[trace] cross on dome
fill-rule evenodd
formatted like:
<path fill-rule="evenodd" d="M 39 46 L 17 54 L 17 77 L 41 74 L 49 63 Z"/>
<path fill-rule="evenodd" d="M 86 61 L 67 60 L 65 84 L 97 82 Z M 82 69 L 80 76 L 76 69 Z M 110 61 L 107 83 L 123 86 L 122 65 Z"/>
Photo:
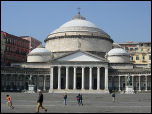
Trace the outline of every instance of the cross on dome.
<path fill-rule="evenodd" d="M 80 14 L 80 9 L 82 8 L 78 7 L 77 10 L 78 8 L 78 14 Z"/>
<path fill-rule="evenodd" d="M 78 10 L 78 14 L 71 19 L 75 19 L 86 20 L 86 18 L 80 15 L 80 9 L 82 8 L 77 8 Z"/>

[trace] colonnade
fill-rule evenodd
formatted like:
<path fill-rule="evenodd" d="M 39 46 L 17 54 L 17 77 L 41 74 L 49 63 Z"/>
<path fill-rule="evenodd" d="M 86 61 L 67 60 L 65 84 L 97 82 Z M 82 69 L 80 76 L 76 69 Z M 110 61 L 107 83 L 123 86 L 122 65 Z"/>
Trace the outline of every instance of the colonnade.
<path fill-rule="evenodd" d="M 136 87 L 137 87 L 135 84 L 138 83 L 138 92 L 139 91 L 141 91 L 141 86 L 142 88 L 141 84 L 142 80 L 141 82 L 141 77 L 145 77 L 144 78 L 145 83 L 144 81 L 145 85 L 145 91 L 149 90 L 147 89 L 148 85 L 148 78 L 147 80 L 148 76 L 152 76 L 147 74 L 141 75 L 142 74 L 137 74 L 135 75 L 131 75 L 131 81 L 132 79 L 131 83 L 132 82 L 131 84 L 133 85 L 131 85 L 133 89 Z M 127 84 L 127 79 L 126 79 L 128 75 L 122 76 L 124 75 L 119 75 L 117 76 L 110 76 L 113 77 L 118 77 L 118 90 L 121 91 L 121 86 L 122 82 L 121 81 L 123 77 L 125 80 L 125 88 Z"/>
<path fill-rule="evenodd" d="M 3 87 L 2 89 L 6 88 L 6 86 L 11 84 L 13 82 L 17 89 L 25 89 L 25 83 L 28 82 L 27 76 L 30 76 L 27 74 L 1 74 L 2 78 L 2 83 L 1 83 Z M 41 88 L 44 91 L 46 91 L 46 87 L 49 89 L 50 93 L 54 88 L 53 89 L 54 72 L 54 67 L 51 67 L 50 72 L 50 74 L 43 74 L 39 75 L 33 74 L 34 77 L 35 75 L 36 81 L 35 79 L 35 84 L 37 87 L 37 88 Z M 151 88 L 151 81 L 148 79 L 151 78 L 151 74 L 131 74 L 131 77 L 132 85 L 131 85 L 133 89 L 136 87 L 136 90 L 139 91 L 144 90 L 142 89 L 143 85 L 142 86 L 143 82 L 145 84 L 144 89 L 146 91 L 151 90 L 148 88 Z M 129 76 L 127 75 L 116 75 L 111 76 L 110 74 L 108 79 L 108 68 L 106 67 L 104 67 L 104 90 L 108 90 L 108 86 L 109 82 L 108 82 L 110 77 L 117 77 L 118 81 L 118 90 L 121 91 L 122 83 L 123 83 L 122 80 L 124 81 L 126 87 L 127 83 L 126 79 L 125 77 Z M 85 78 L 86 74 L 85 73 L 85 68 L 87 67 L 83 66 L 74 66 L 73 69 L 73 90 L 77 90 L 76 85 L 76 77 L 77 69 L 78 67 L 81 68 L 81 86 L 81 90 L 85 90 Z M 69 88 L 69 67 L 71 66 L 58 66 L 57 68 L 58 72 L 58 76 L 57 74 L 58 79 L 57 90 L 61 90 L 61 67 L 65 67 L 66 68 L 65 71 L 66 72 L 65 79 L 65 90 L 68 90 Z M 93 82 L 92 84 L 93 75 L 92 70 L 93 72 L 93 67 L 89 67 L 89 90 L 93 90 Z M 100 78 L 100 68 L 102 67 L 96 67 L 97 69 L 97 86 L 96 90 L 101 90 L 100 86 L 101 82 Z M 41 79 L 40 80 L 40 75 L 43 78 Z M 10 87 L 11 90 L 14 88 Z M 40 82 L 42 83 L 40 87 Z M 48 81 L 50 81 L 50 82 L 46 82 Z M 47 86 L 45 85 L 48 84 Z M 47 78 L 47 81 L 46 80 Z"/>
<path fill-rule="evenodd" d="M 84 84 L 85 82 L 85 73 L 84 71 L 86 67 L 84 66 L 74 66 L 73 69 L 73 90 L 74 90 L 78 89 L 76 87 L 76 80 L 77 82 L 76 77 L 77 68 L 80 67 L 82 72 L 81 75 L 82 73 L 81 77 L 82 75 L 82 79 L 81 81 L 82 85 L 81 89 L 84 90 L 85 88 Z M 61 88 L 61 67 L 66 67 L 66 75 L 65 79 L 66 77 L 65 89 L 68 90 L 69 88 L 69 80 L 68 82 L 69 78 L 69 67 L 71 66 L 57 66 L 58 68 L 58 85 L 57 89 L 60 90 Z M 51 79 L 50 82 L 50 91 L 54 90 L 53 89 L 53 84 L 54 80 L 53 82 L 54 77 L 54 73 L 53 73 L 54 71 L 54 67 L 51 67 L 51 71 L 50 78 Z M 92 85 L 92 75 L 93 77 L 92 72 L 92 68 L 94 67 L 89 67 L 89 90 L 93 90 Z M 104 67 L 105 69 L 105 74 L 104 72 L 105 76 L 105 81 L 104 79 L 105 85 L 105 90 L 108 90 L 108 67 Z M 96 67 L 97 69 L 97 90 L 100 90 L 100 68 L 102 67 Z"/>

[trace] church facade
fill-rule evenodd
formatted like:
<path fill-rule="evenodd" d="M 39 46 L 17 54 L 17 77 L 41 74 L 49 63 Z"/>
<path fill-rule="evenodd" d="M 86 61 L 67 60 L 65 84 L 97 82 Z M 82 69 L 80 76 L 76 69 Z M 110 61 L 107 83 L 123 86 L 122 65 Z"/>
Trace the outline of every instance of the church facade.
<path fill-rule="evenodd" d="M 11 91 L 16 90 L 20 91 L 24 90 L 28 90 L 29 81 L 29 77 L 33 76 L 33 80 L 35 87 L 35 92 L 39 89 L 51 93 L 61 93 L 65 92 L 70 93 L 107 93 L 112 90 L 119 91 L 125 91 L 128 82 L 127 80 L 129 76 L 130 80 L 130 85 L 134 91 L 151 91 L 151 69 L 149 68 L 137 67 L 130 62 L 130 58 L 128 53 L 124 49 L 120 48 L 113 48 L 113 42 L 114 42 L 108 34 L 89 21 L 87 21 L 85 17 L 81 16 L 80 12 L 70 20 L 49 34 L 45 40 L 45 47 L 39 47 L 31 51 L 28 55 L 27 62 L 21 63 L 12 63 L 10 67 L 5 67 L 1 69 L 1 78 L 2 82 L 1 85 L 3 91 Z"/>

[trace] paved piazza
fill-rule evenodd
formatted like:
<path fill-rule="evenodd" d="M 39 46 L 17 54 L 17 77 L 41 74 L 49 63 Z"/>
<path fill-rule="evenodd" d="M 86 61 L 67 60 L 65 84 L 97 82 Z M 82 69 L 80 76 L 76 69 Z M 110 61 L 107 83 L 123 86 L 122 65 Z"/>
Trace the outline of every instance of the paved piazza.
<path fill-rule="evenodd" d="M 47 93 L 43 93 L 44 97 L 44 99 L 43 106 L 47 108 L 48 109 L 48 113 L 93 113 L 97 112 L 95 113 L 150 113 L 151 111 L 151 93 L 129 94 L 131 95 L 123 94 L 117 94 L 116 92 L 116 102 L 114 103 L 113 104 L 111 94 L 83 94 L 83 99 L 84 105 L 82 106 L 78 106 L 76 99 L 76 95 L 78 94 L 68 94 L 67 105 L 67 106 L 64 105 L 63 100 L 63 94 L 59 93 L 58 94 L 56 93 L 51 94 Z M 35 113 L 36 111 L 36 102 L 38 95 L 37 93 L 32 94 L 26 93 L 15 93 L 1 92 L 1 112 L 4 113 Z M 13 110 L 8 108 L 6 104 L 5 94 L 6 95 L 7 94 L 11 95 L 13 102 L 14 107 L 15 105 L 15 109 Z M 40 113 L 44 112 L 41 109 L 40 108 Z"/>

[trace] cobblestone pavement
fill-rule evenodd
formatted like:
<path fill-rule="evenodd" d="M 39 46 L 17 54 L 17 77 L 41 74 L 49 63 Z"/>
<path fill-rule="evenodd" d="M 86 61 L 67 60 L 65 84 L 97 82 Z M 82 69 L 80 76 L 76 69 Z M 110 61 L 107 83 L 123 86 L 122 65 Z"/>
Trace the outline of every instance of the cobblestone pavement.
<path fill-rule="evenodd" d="M 151 111 L 151 93 L 146 93 L 130 94 L 116 94 L 116 101 L 112 103 L 112 99 L 111 94 L 83 94 L 83 101 L 84 105 L 82 106 L 78 106 L 76 99 L 77 94 L 67 94 L 68 96 L 67 101 L 67 105 L 65 106 L 63 102 L 63 94 L 59 93 L 57 94 L 43 93 L 44 99 L 43 106 L 47 108 L 49 113 L 150 113 Z M 36 102 L 38 95 L 37 93 L 27 93 L 1 92 L 1 112 L 4 113 L 35 113 L 36 111 Z M 9 109 L 6 104 L 6 97 L 5 99 L 6 94 L 8 94 L 11 96 L 15 109 Z M 40 113 L 44 112 L 41 109 L 40 108 Z"/>

